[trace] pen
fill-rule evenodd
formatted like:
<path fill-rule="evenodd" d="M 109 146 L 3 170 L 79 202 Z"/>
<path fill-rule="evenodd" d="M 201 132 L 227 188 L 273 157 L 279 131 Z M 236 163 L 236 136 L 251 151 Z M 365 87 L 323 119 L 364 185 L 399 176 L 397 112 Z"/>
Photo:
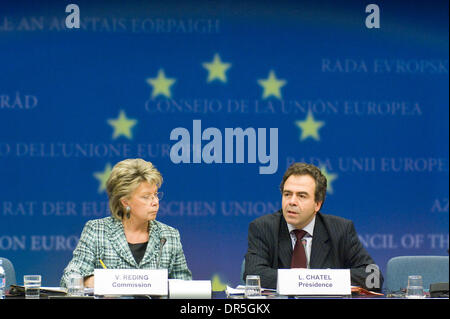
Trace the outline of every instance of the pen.
<path fill-rule="evenodd" d="M 104 269 L 107 269 L 106 265 L 104 263 L 100 258 L 99 260 L 101 264 Z"/>

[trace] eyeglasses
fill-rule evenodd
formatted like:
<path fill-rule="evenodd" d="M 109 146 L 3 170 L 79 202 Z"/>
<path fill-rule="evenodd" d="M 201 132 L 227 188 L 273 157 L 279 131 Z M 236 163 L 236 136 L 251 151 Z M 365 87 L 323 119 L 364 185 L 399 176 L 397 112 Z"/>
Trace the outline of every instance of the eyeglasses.
<path fill-rule="evenodd" d="M 148 199 L 152 201 L 156 200 L 159 201 L 163 198 L 164 194 L 163 192 L 157 192 L 153 194 L 146 195 L 142 196 L 145 198 L 143 199 Z"/>

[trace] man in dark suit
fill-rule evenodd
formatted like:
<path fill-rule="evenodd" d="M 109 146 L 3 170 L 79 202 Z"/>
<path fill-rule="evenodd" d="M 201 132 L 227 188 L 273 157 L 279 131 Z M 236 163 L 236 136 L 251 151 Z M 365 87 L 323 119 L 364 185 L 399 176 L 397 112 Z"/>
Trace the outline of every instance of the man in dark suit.
<path fill-rule="evenodd" d="M 295 230 L 304 230 L 306 234 L 302 237 L 303 254 L 306 258 L 306 267 L 313 269 L 350 269 L 352 285 L 362 286 L 371 290 L 380 291 L 382 286 L 383 278 L 373 260 L 360 242 L 352 221 L 340 217 L 319 213 L 325 199 L 327 180 L 316 166 L 303 163 L 293 163 L 284 174 L 280 188 L 282 195 L 282 209 L 272 214 L 260 217 L 250 223 L 248 233 L 248 249 L 245 259 L 244 281 L 247 275 L 260 275 L 262 288 L 276 288 L 277 280 L 277 269 L 297 268 L 293 255 L 298 255 L 296 246 L 297 238 L 294 234 Z"/>

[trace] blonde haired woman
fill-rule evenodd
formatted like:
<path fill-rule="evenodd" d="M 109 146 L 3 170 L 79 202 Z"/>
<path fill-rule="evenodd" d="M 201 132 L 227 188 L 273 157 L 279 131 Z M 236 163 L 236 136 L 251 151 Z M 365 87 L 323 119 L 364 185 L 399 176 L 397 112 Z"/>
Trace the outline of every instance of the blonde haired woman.
<path fill-rule="evenodd" d="M 61 286 L 65 287 L 70 274 L 77 273 L 83 276 L 86 287 L 93 287 L 94 279 L 93 275 L 94 269 L 103 267 L 102 261 L 107 268 L 116 269 L 133 268 L 146 269 L 167 268 L 169 278 L 191 280 L 192 276 L 188 268 L 182 247 L 178 230 L 155 220 L 159 207 L 159 201 L 163 194 L 157 192 L 162 183 L 162 177 L 159 171 L 149 162 L 139 159 L 126 159 L 116 164 L 113 169 L 106 185 L 111 215 L 105 218 L 88 221 L 83 230 L 78 244 L 73 253 L 73 257 L 65 269 L 61 281 Z"/>

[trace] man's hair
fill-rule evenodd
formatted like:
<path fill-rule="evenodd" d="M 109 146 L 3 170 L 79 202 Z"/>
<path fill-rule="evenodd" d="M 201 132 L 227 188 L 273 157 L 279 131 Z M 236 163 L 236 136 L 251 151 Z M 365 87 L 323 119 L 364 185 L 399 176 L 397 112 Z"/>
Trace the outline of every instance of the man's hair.
<path fill-rule="evenodd" d="M 298 162 L 292 164 L 286 171 L 283 177 L 282 181 L 280 185 L 280 191 L 283 192 L 285 183 L 288 178 L 292 175 L 299 176 L 304 175 L 308 175 L 312 177 L 315 181 L 315 195 L 314 193 L 315 202 L 322 202 L 322 206 L 325 199 L 327 186 L 327 179 L 322 173 L 319 168 L 311 164 Z"/>

